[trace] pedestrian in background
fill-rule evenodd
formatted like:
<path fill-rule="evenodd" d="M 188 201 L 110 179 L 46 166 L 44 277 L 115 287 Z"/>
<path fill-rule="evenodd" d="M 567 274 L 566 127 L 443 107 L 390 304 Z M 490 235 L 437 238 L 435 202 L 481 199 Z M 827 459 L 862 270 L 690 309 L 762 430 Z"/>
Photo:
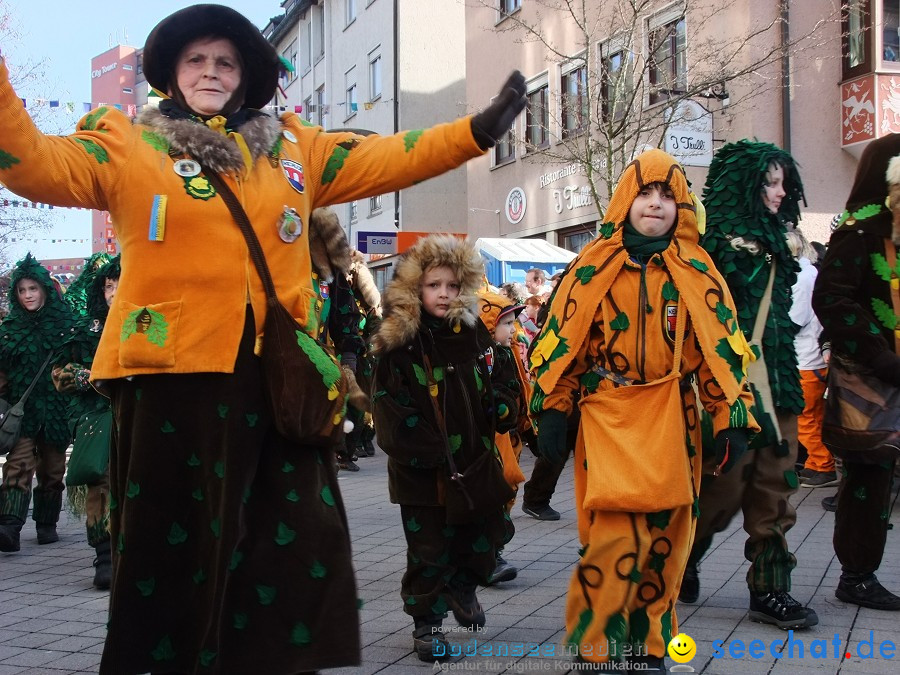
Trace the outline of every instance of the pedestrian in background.
<path fill-rule="evenodd" d="M 812 294 L 818 272 L 815 266 L 817 254 L 801 232 L 795 229 L 786 233 L 789 250 L 800 266 L 796 282 L 792 288 L 791 320 L 800 327 L 794 340 L 805 407 L 798 417 L 798 442 L 803 445 L 807 453 L 803 468 L 799 473 L 801 486 L 811 488 L 831 486 L 838 483 L 834 458 L 822 442 L 822 423 L 824 412 L 824 395 L 826 387 L 827 369 L 819 347 L 819 337 L 822 327 L 812 308 Z"/>
<path fill-rule="evenodd" d="M 219 190 L 233 191 L 262 246 L 279 301 L 299 324 L 306 328 L 314 296 L 307 227 L 312 209 L 398 190 L 457 167 L 495 144 L 525 105 L 525 78 L 515 72 L 491 105 L 478 114 L 433 127 L 384 137 L 346 132 L 327 133 L 286 112 L 279 120 L 261 111 L 274 97 L 282 64 L 274 48 L 247 18 L 222 5 L 202 4 L 183 8 L 161 21 L 149 35 L 143 53 L 143 70 L 149 85 L 167 96 L 157 108 L 145 108 L 134 122 L 114 107 L 104 106 L 81 118 L 74 135 L 46 136 L 35 127 L 10 81 L 6 63 L 0 63 L 0 133 L 4 151 L 0 182 L 30 200 L 109 211 L 122 252 L 122 276 L 93 365 L 92 377 L 111 397 L 117 431 L 111 455 L 113 569 L 109 626 L 100 671 L 104 675 L 152 672 L 293 673 L 360 663 L 357 597 L 345 514 L 330 450 L 289 441 L 275 430 L 258 353 L 266 348 L 262 332 L 267 313 L 266 294 L 244 237 Z"/>
<path fill-rule="evenodd" d="M 545 288 L 546 282 L 546 272 L 539 268 L 532 268 L 527 271 L 525 279 L 525 287 L 529 294 L 533 296 L 539 296 L 548 290 Z"/>
<path fill-rule="evenodd" d="M 839 359 L 851 368 L 860 368 L 896 387 L 900 387 L 900 346 L 897 335 L 897 318 L 893 310 L 892 293 L 896 293 L 897 278 L 896 249 L 900 244 L 900 134 L 893 133 L 873 141 L 863 151 L 844 211 L 831 237 L 814 289 L 812 305 L 823 326 L 821 339 L 826 358 Z M 891 487 L 896 461 L 872 463 L 861 457 L 843 460 L 843 477 L 838 491 L 835 517 L 834 550 L 841 564 L 841 575 L 834 595 L 841 601 L 879 610 L 900 611 L 900 597 L 885 588 L 875 574 L 882 562 L 891 512 Z"/>
<path fill-rule="evenodd" d="M 488 583 L 497 563 L 497 551 L 510 540 L 514 528 L 504 508 L 505 496 L 465 524 L 448 523 L 445 494 L 456 489 L 450 473 L 466 473 L 487 452 L 489 462 L 502 463 L 493 435 L 515 428 L 517 417 L 516 393 L 505 388 L 516 377 L 512 360 L 496 358 L 495 343 L 479 318 L 477 291 L 482 287 L 483 261 L 471 243 L 450 235 L 433 235 L 420 240 L 401 257 L 384 295 L 384 317 L 374 342 L 378 361 L 373 389 L 374 420 L 379 444 L 388 456 L 390 501 L 399 504 L 407 543 L 407 568 L 400 587 L 404 611 L 414 619 L 413 648 L 424 662 L 450 656 L 440 628 L 449 607 L 460 625 L 472 630 L 485 626 L 486 616 L 476 596 L 476 585 Z"/>

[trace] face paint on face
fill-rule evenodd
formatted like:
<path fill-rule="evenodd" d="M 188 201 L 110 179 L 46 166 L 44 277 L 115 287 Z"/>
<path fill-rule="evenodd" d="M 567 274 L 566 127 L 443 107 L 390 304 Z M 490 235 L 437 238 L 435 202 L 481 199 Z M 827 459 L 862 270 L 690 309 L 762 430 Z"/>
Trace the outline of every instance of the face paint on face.
<path fill-rule="evenodd" d="M 231 41 L 223 38 L 200 38 L 189 43 L 182 51 L 177 60 L 175 68 L 175 77 L 178 87 L 191 110 L 200 115 L 213 116 L 220 113 L 241 83 L 242 70 L 237 50 Z"/>
<path fill-rule="evenodd" d="M 653 183 L 644 187 L 635 198 L 629 211 L 629 222 L 641 235 L 654 237 L 664 235 L 671 229 L 675 222 L 677 211 L 674 194 L 667 184 L 661 183 Z"/>
<path fill-rule="evenodd" d="M 106 301 L 107 307 L 110 307 L 113 301 L 118 285 L 118 279 L 106 278 L 104 284 L 104 297 Z"/>
<path fill-rule="evenodd" d="M 765 177 L 765 182 L 762 188 L 762 200 L 769 212 L 774 214 L 778 212 L 783 199 L 787 195 L 784 186 L 784 172 L 782 167 L 776 164 L 770 164 Z"/>
<path fill-rule="evenodd" d="M 22 279 L 17 284 L 17 298 L 21 306 L 27 311 L 32 312 L 37 311 L 43 307 L 46 299 L 46 292 L 42 286 L 36 281 L 29 279 Z"/>
<path fill-rule="evenodd" d="M 444 318 L 448 312 L 450 304 L 460 293 L 460 284 L 451 268 L 444 266 L 428 269 L 423 276 L 420 288 L 420 296 L 424 310 L 429 314 L 437 318 Z"/>

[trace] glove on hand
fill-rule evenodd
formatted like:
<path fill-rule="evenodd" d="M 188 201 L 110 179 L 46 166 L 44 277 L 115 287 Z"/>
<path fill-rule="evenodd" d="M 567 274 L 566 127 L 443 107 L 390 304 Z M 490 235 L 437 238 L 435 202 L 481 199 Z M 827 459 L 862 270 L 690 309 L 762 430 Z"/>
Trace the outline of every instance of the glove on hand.
<path fill-rule="evenodd" d="M 515 118 L 524 108 L 527 103 L 525 77 L 517 70 L 511 74 L 498 95 L 490 105 L 483 111 L 474 115 L 471 120 L 472 130 L 474 138 L 479 147 L 483 150 L 493 147 L 499 138 L 509 130 Z"/>
<path fill-rule="evenodd" d="M 748 451 L 748 436 L 746 430 L 742 428 L 727 428 L 719 432 L 715 438 L 715 458 L 717 466 L 714 476 L 730 471 L 740 459 Z"/>
<path fill-rule="evenodd" d="M 352 352 L 343 352 L 341 356 L 340 362 L 342 367 L 346 367 L 350 369 L 354 374 L 357 372 L 358 362 L 356 353 Z"/>
<path fill-rule="evenodd" d="M 566 446 L 567 434 L 567 416 L 561 411 L 550 409 L 542 413 L 538 419 L 538 448 L 541 454 L 545 459 L 553 464 L 562 464 L 566 459 L 569 450 Z"/>

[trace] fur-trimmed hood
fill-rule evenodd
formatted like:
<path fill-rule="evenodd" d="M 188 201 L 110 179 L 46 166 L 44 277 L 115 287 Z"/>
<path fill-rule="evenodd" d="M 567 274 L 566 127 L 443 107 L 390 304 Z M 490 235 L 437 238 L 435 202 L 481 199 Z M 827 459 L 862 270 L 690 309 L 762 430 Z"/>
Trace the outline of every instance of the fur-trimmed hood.
<path fill-rule="evenodd" d="M 155 108 L 147 108 L 138 115 L 135 122 L 149 127 L 168 142 L 171 152 L 188 155 L 215 172 L 230 173 L 243 171 L 245 167 L 241 152 L 234 140 L 207 127 L 200 122 L 190 119 L 179 119 L 168 117 Z M 279 120 L 265 114 L 259 114 L 240 126 L 239 131 L 247 144 L 254 162 L 260 157 L 269 154 L 281 138 L 282 126 Z"/>
<path fill-rule="evenodd" d="M 351 253 L 351 265 L 350 269 L 351 285 L 358 299 L 363 305 L 367 312 L 372 311 L 378 317 L 382 317 L 382 301 L 381 294 L 367 265 L 363 254 L 352 248 Z"/>
<path fill-rule="evenodd" d="M 425 272 L 433 267 L 446 266 L 453 270 L 460 284 L 460 294 L 451 303 L 445 320 L 452 325 L 461 323 L 473 328 L 478 320 L 478 303 L 476 293 L 482 286 L 484 267 L 482 258 L 471 242 L 451 235 L 434 234 L 419 240 L 402 256 L 395 269 L 394 276 L 383 295 L 384 317 L 378 332 L 374 337 L 375 352 L 382 355 L 410 342 L 421 328 L 422 316 L 422 306 L 420 296 L 420 283 Z"/>
<path fill-rule="evenodd" d="M 334 210 L 328 207 L 322 207 L 311 211 L 308 236 L 311 261 L 315 270 L 321 279 L 329 283 L 334 279 L 334 269 L 346 276 L 350 273 L 351 263 L 351 249 L 345 233 Z"/>

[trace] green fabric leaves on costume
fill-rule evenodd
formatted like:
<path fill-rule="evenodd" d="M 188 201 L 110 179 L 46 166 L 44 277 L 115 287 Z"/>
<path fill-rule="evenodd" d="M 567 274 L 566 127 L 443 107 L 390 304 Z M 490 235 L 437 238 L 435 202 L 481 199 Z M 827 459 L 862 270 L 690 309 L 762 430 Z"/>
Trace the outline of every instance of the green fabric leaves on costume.
<path fill-rule="evenodd" d="M 760 318 L 766 322 L 762 342 L 774 406 L 798 414 L 804 407 L 793 343 L 798 327 L 790 320 L 791 288 L 796 281 L 799 266 L 789 252 L 784 235 L 789 223 L 798 224 L 800 215 L 800 201 L 804 199 L 802 183 L 792 157 L 772 144 L 743 140 L 725 146 L 717 152 L 711 164 L 703 194 L 703 201 L 707 214 L 707 228 L 701 242 L 728 283 L 738 314 L 737 318 L 746 337 L 751 337 L 771 270 L 770 259 L 776 266 L 769 316 Z M 762 201 L 768 168 L 773 163 L 784 171 L 784 196 L 777 214 L 772 214 Z M 740 378 L 724 344 L 716 351 L 729 362 L 736 377 Z M 741 241 L 759 247 L 758 254 L 744 248 Z M 717 310 L 717 315 L 723 323 L 728 319 Z"/>
<path fill-rule="evenodd" d="M 73 335 L 74 323 L 71 310 L 61 298 L 47 271 L 30 253 L 17 263 L 11 274 L 8 296 L 10 312 L 0 325 L 0 370 L 6 374 L 8 381 L 5 399 L 13 404 L 22 396 L 49 355 L 59 353 L 64 344 Z M 56 392 L 49 373 L 55 362 L 55 356 L 44 370 L 26 404 L 21 433 L 23 437 L 35 438 L 42 432 L 47 443 L 59 447 L 68 445 L 72 437 L 67 421 L 68 396 Z M 45 292 L 44 304 L 36 311 L 28 311 L 18 302 L 17 291 L 19 282 L 26 279 L 36 282 Z"/>
<path fill-rule="evenodd" d="M 17 157 L 1 149 L 0 150 L 0 169 L 8 169 L 21 161 Z"/>

